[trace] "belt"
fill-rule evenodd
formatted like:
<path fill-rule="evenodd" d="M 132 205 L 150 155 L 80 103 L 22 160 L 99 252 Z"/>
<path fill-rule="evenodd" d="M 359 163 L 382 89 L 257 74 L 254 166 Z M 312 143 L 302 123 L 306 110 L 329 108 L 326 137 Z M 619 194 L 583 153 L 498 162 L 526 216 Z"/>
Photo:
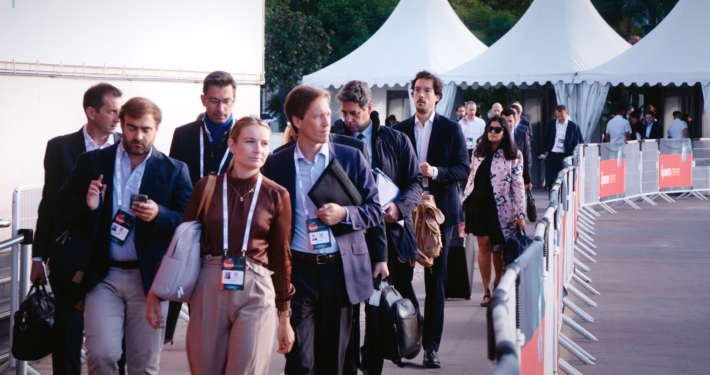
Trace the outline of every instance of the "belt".
<path fill-rule="evenodd" d="M 292 258 L 297 260 L 306 262 L 315 263 L 319 265 L 323 265 L 331 263 L 337 260 L 340 256 L 339 252 L 334 253 L 330 254 L 323 254 L 319 255 L 313 254 L 309 254 L 297 251 L 291 251 Z"/>
<path fill-rule="evenodd" d="M 120 261 L 110 260 L 109 262 L 109 266 L 112 267 L 119 268 L 124 270 L 137 269 L 139 268 L 139 264 L 138 260 L 124 261 Z"/>

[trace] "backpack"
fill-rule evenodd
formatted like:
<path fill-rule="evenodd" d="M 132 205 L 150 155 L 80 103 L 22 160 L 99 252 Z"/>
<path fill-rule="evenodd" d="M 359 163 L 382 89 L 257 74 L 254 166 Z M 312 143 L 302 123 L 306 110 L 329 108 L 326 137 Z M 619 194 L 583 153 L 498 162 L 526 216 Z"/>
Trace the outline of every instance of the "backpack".
<path fill-rule="evenodd" d="M 195 220 L 183 223 L 178 226 L 156 274 L 151 289 L 156 296 L 162 299 L 177 302 L 189 302 L 196 286 L 201 266 L 201 247 L 200 242 L 202 231 L 202 224 L 199 218 L 201 212 L 204 207 L 204 217 L 206 217 L 216 182 L 216 175 L 209 175 L 204 189 Z"/>
<path fill-rule="evenodd" d="M 400 293 L 392 286 L 385 283 L 381 287 L 381 275 L 375 282 L 374 289 L 381 292 L 378 299 L 375 293 L 366 305 L 367 312 L 366 321 L 366 328 L 368 336 L 373 338 L 369 344 L 372 351 L 379 354 L 385 359 L 400 362 L 402 358 L 411 359 L 416 357 L 421 349 L 421 329 L 419 317 L 411 301 L 402 297 Z"/>
<path fill-rule="evenodd" d="M 440 255 L 442 247 L 440 225 L 444 222 L 445 218 L 443 214 L 437 207 L 433 196 L 429 194 L 424 194 L 421 199 L 421 203 L 413 213 L 412 216 L 419 256 L 416 261 L 424 267 L 428 268 L 432 266 L 435 258 Z"/>

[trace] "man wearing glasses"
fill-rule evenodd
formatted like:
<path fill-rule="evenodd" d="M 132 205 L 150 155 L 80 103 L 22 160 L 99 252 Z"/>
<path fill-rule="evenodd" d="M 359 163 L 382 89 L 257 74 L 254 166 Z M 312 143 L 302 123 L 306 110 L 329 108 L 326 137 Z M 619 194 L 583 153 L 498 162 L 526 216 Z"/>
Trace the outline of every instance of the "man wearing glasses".
<path fill-rule="evenodd" d="M 229 73 L 221 71 L 215 71 L 206 76 L 203 83 L 203 93 L 201 97 L 202 104 L 206 109 L 204 118 L 179 127 L 175 130 L 172 141 L 169 156 L 187 164 L 189 170 L 191 182 L 195 185 L 198 180 L 212 172 L 219 174 L 226 171 L 230 163 L 232 156 L 227 146 L 227 142 L 231 128 L 234 122 L 232 112 L 236 96 L 236 83 Z"/>

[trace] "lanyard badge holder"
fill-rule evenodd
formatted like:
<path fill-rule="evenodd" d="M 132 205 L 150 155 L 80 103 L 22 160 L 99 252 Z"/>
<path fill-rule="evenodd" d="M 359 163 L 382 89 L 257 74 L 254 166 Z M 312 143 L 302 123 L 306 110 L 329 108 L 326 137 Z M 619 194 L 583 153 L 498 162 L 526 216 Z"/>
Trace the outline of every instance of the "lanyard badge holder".
<path fill-rule="evenodd" d="M 122 199 L 123 191 L 121 167 L 121 154 L 120 149 L 117 154 L 115 171 L 117 183 L 116 190 L 118 205 L 118 210 L 113 219 L 110 229 L 110 240 L 118 245 L 123 246 L 127 237 L 136 225 L 136 217 L 130 213 L 123 210 L 122 207 L 123 203 Z M 140 180 L 136 190 L 136 191 L 140 191 Z"/>
<path fill-rule="evenodd" d="M 237 255 L 228 254 L 228 213 L 227 190 L 227 175 L 223 175 L 223 189 L 222 193 L 223 207 L 223 246 L 224 252 L 221 269 L 221 279 L 220 290 L 232 290 L 237 291 L 244 290 L 244 285 L 246 265 L 246 253 L 249 237 L 252 220 L 262 181 L 262 175 L 259 174 L 247 219 L 242 247 L 241 256 Z"/>
<path fill-rule="evenodd" d="M 204 170 L 204 134 L 206 126 L 206 122 L 203 118 L 203 126 L 200 127 L 200 178 L 205 177 Z M 220 174 L 228 156 L 230 152 L 229 148 L 227 148 L 223 157 L 221 161 L 218 169 L 216 174 L 218 175 Z M 227 133 L 230 134 L 235 121 L 234 120 Z M 204 116 L 207 116 L 206 112 Z"/>
<path fill-rule="evenodd" d="M 318 218 L 310 219 L 308 207 L 298 163 L 298 158 L 297 151 L 294 149 L 294 159 L 298 184 L 303 207 L 305 212 L 307 233 L 309 244 L 309 250 L 312 251 L 332 247 L 332 242 L 331 233 L 328 226 L 326 225 Z"/>

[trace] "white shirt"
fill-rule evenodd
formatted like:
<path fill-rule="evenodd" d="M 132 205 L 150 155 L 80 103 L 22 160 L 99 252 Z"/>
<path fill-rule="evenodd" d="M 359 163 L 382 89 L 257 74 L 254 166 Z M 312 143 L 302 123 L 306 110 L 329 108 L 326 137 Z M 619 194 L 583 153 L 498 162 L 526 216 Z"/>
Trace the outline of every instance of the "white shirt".
<path fill-rule="evenodd" d="M 618 115 L 613 118 L 607 123 L 606 134 L 609 134 L 610 142 L 626 142 L 625 132 L 631 133 L 631 129 L 630 124 L 623 116 Z"/>
<path fill-rule="evenodd" d="M 429 143 L 433 126 L 433 122 L 436 112 L 433 110 L 431 116 L 426 120 L 424 124 L 421 123 L 416 115 L 414 116 L 415 120 L 415 132 L 416 148 L 419 164 L 423 163 L 427 161 Z M 433 179 L 436 180 L 439 171 L 434 167 L 434 174 Z"/>
<path fill-rule="evenodd" d="M 688 129 L 688 124 L 684 121 L 680 119 L 675 119 L 669 127 L 667 131 L 668 138 L 679 139 L 685 138 L 683 131 L 684 129 Z"/>
<path fill-rule="evenodd" d="M 367 148 L 368 152 L 368 156 L 370 165 L 372 165 L 372 155 L 373 157 L 372 148 L 372 121 L 370 121 L 370 123 L 366 129 L 361 133 L 357 132 L 353 133 L 353 134 L 357 139 L 360 134 L 364 135 L 363 136 L 363 137 L 358 139 L 360 139 L 363 143 L 364 142 Z"/>
<path fill-rule="evenodd" d="M 459 121 L 459 123 L 463 132 L 467 147 L 470 150 L 474 148 L 477 139 L 481 137 L 485 130 L 485 122 L 481 119 L 474 116 L 473 120 L 469 120 L 467 116 L 466 116 Z"/>
<path fill-rule="evenodd" d="M 566 131 L 568 124 L 569 119 L 566 119 L 564 123 L 556 122 L 556 131 L 555 142 L 553 147 L 551 151 L 557 153 L 564 153 L 564 143 Z"/>
<path fill-rule="evenodd" d="M 92 151 L 96 149 L 102 149 L 111 146 L 115 143 L 115 135 L 113 134 L 110 135 L 107 140 L 102 146 L 98 146 L 88 133 L 87 130 L 87 125 L 85 124 L 82 129 L 83 131 L 85 146 L 87 152 Z"/>

